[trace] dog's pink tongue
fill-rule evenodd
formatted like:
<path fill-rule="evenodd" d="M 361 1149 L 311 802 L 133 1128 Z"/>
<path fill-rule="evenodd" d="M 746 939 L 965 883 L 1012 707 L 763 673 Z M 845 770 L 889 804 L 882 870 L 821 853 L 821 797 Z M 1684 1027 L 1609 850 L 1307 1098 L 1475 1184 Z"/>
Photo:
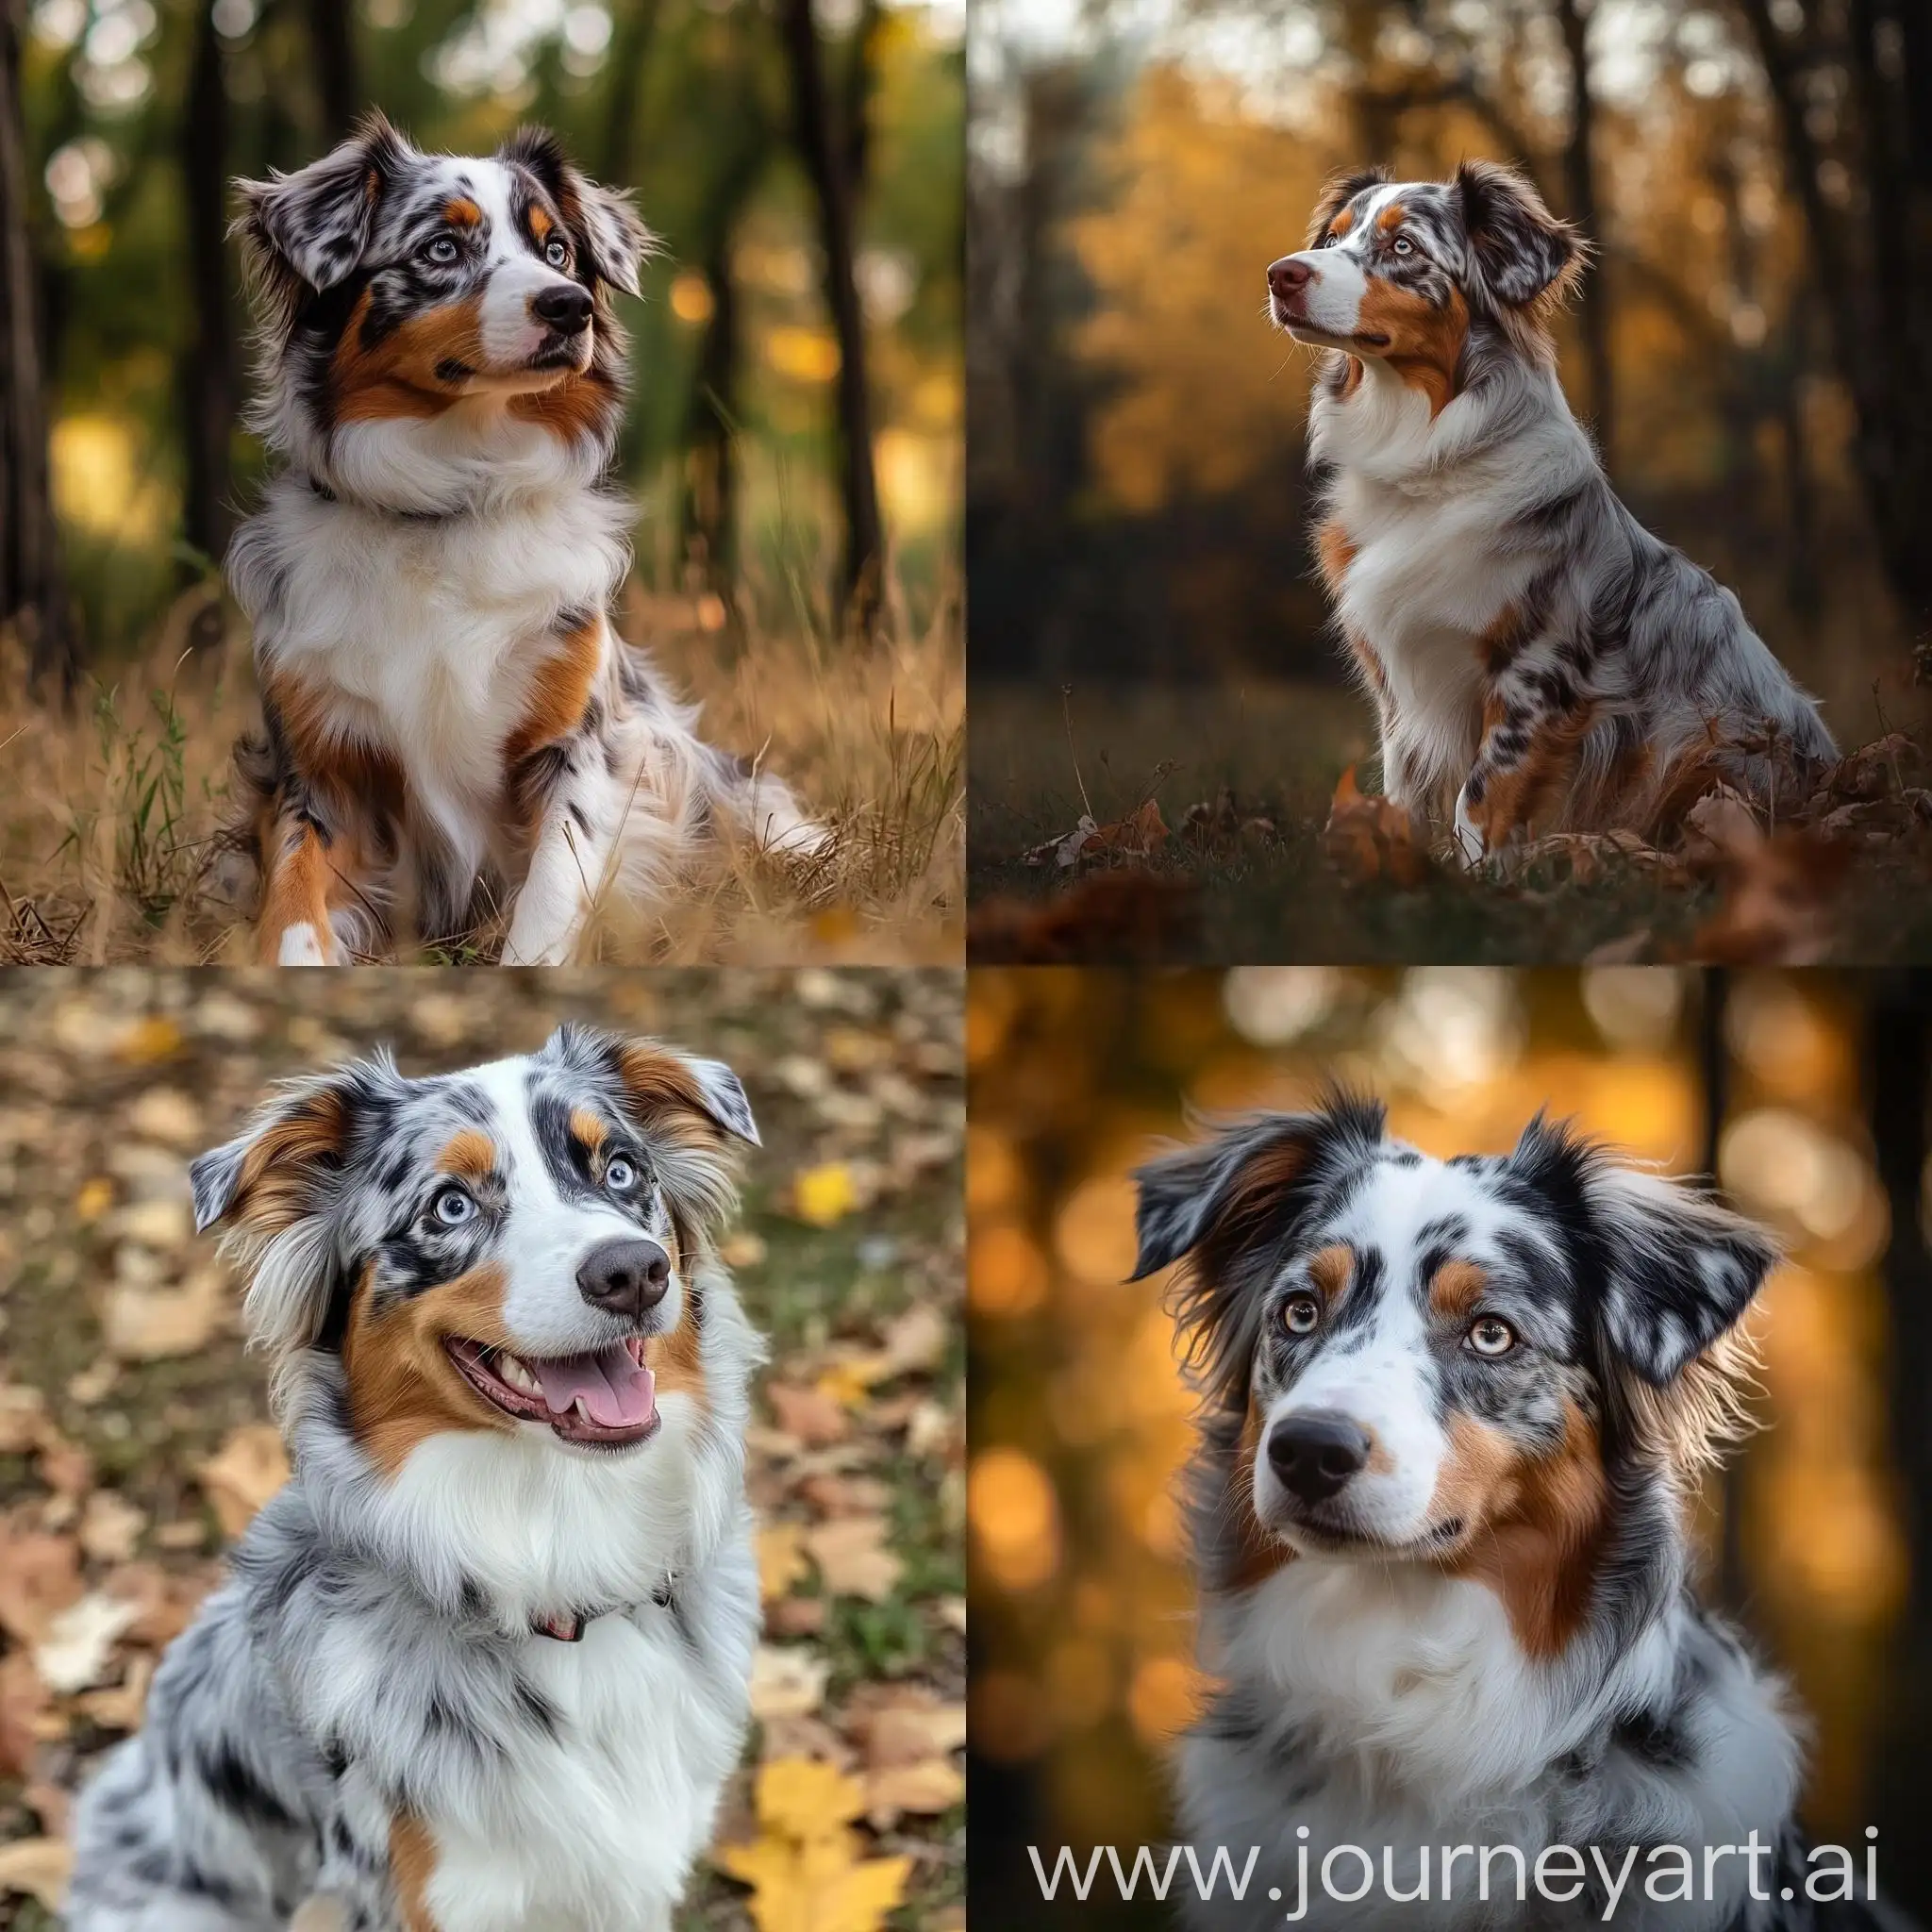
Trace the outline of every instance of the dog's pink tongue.
<path fill-rule="evenodd" d="M 649 1422 L 655 1413 L 654 1379 L 649 1369 L 639 1363 L 623 1344 L 603 1351 L 553 1360 L 534 1359 L 528 1364 L 541 1382 L 547 1405 L 554 1415 L 566 1413 L 580 1397 L 590 1420 L 604 1426 L 638 1426 Z"/>

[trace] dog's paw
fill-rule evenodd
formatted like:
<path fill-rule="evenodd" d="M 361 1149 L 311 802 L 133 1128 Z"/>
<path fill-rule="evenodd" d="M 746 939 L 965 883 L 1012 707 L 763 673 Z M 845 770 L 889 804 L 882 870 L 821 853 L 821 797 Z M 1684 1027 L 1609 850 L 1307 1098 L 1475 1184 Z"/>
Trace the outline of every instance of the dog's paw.
<path fill-rule="evenodd" d="M 1475 870 L 1482 866 L 1488 855 L 1487 841 L 1484 834 L 1474 824 L 1469 812 L 1466 790 L 1457 796 L 1454 809 L 1453 833 L 1456 850 L 1467 869 Z"/>

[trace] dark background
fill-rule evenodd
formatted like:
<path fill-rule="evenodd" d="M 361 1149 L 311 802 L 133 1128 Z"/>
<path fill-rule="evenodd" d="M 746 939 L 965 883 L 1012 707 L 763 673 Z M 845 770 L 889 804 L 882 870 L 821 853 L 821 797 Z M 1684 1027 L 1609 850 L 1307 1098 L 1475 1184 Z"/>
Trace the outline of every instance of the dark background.
<path fill-rule="evenodd" d="M 1923 1921 L 1932 1913 L 1932 1846 L 1924 1830 L 1932 1713 L 1932 1269 L 1925 1245 L 1932 976 L 1610 968 L 1577 973 L 1243 968 L 1230 974 L 979 969 L 969 996 L 969 1586 L 973 1604 L 970 1883 L 976 1915 L 1018 1928 L 1065 1922 L 1040 1899 L 1024 1846 L 1130 1848 L 1166 1840 L 1165 1745 L 1192 1707 L 1192 1595 L 1170 1496 L 1191 1437 L 1158 1280 L 1132 1285 L 1132 1167 L 1157 1136 L 1182 1134 L 1182 1103 L 1211 1110 L 1305 1104 L 1324 1073 L 1339 1073 L 1390 1100 L 1392 1131 L 1439 1153 L 1507 1148 L 1539 1105 L 1679 1173 L 1716 1172 L 1736 1203 L 1777 1230 L 1790 1255 L 1759 1302 L 1763 1428 L 1708 1486 L 1696 1520 L 1707 1591 L 1787 1674 L 1815 1728 L 1803 1816 L 1819 1838 L 1850 1844 L 1879 1826 L 1881 1882 Z M 1108 1924 L 1102 1882 L 1080 1923 Z M 1154 1924 L 1169 1915 L 1146 1906 L 1111 1917 Z"/>
<path fill-rule="evenodd" d="M 991 0 L 976 13 L 969 161 L 969 551 L 974 685 L 1158 680 L 1234 692 L 1264 679 L 1340 681 L 1307 547 L 1302 424 L 1313 357 L 1266 325 L 1261 270 L 1301 241 L 1319 183 L 1332 168 L 1381 160 L 1400 177 L 1442 176 L 1465 155 L 1519 162 L 1602 253 L 1559 336 L 1564 381 L 1634 511 L 1735 588 L 1768 642 L 1825 694 L 1841 741 L 1875 737 L 1874 677 L 1895 720 L 1932 613 L 1932 392 L 1921 378 L 1932 348 L 1932 28 L 1913 0 L 1099 0 L 1065 9 Z"/>

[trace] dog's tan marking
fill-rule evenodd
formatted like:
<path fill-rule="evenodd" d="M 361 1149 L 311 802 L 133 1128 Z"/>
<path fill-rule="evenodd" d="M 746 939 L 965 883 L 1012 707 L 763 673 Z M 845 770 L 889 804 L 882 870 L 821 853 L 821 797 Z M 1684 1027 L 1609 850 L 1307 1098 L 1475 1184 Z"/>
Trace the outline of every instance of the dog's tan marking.
<path fill-rule="evenodd" d="M 1435 1313 L 1447 1319 L 1465 1319 L 1473 1315 L 1488 1286 L 1486 1272 L 1477 1264 L 1467 1260 L 1453 1260 L 1445 1263 L 1436 1271 L 1429 1283 L 1429 1303 Z"/>
<path fill-rule="evenodd" d="M 246 1148 L 227 1216 L 256 1234 L 269 1236 L 290 1226 L 311 1208 L 309 1178 L 318 1164 L 341 1155 L 347 1139 L 348 1119 L 341 1094 L 325 1087 L 303 1098 L 294 1110 L 267 1126 Z"/>
<path fill-rule="evenodd" d="M 406 1812 L 392 1819 L 390 1836 L 390 1857 L 391 1879 L 405 1932 L 440 1932 L 427 1905 L 427 1889 L 437 1864 L 436 1848 L 425 1823 Z"/>
<path fill-rule="evenodd" d="M 341 1353 L 354 1434 L 373 1463 L 391 1479 L 420 1444 L 439 1433 L 490 1429 L 512 1433 L 518 1424 L 475 1390 L 447 1356 L 443 1343 L 447 1338 L 464 1338 L 493 1347 L 515 1347 L 502 1313 L 507 1278 L 500 1267 L 488 1263 L 454 1280 L 415 1294 L 378 1312 L 373 1308 L 372 1268 L 354 1291 Z"/>
<path fill-rule="evenodd" d="M 1331 597 L 1339 597 L 1346 573 L 1357 554 L 1357 550 L 1339 518 L 1331 516 L 1323 521 L 1316 533 L 1316 547 L 1319 571 L 1324 586 Z"/>
<path fill-rule="evenodd" d="M 1356 214 L 1352 207 L 1344 207 L 1336 213 L 1327 225 L 1327 232 L 1339 240 L 1343 239 L 1351 232 L 1356 221 Z"/>
<path fill-rule="evenodd" d="M 532 203 L 528 214 L 528 224 L 531 234 L 540 243 L 547 238 L 555 225 L 548 211 L 540 205 Z"/>
<path fill-rule="evenodd" d="M 258 958 L 262 964 L 277 964 L 284 937 L 291 928 L 307 923 L 325 958 L 333 941 L 329 909 L 335 874 L 327 849 L 313 826 L 275 815 L 262 842 L 264 875 L 258 935 Z"/>
<path fill-rule="evenodd" d="M 1594 720 L 1591 708 L 1585 706 L 1539 720 L 1522 756 L 1507 769 L 1486 773 L 1483 797 L 1469 804 L 1469 815 L 1491 850 L 1498 848 L 1517 827 L 1529 828 L 1545 808 L 1559 803 L 1574 778 L 1582 742 Z M 1492 710 L 1499 710 L 1493 700 L 1485 709 L 1485 738 L 1493 727 Z"/>
<path fill-rule="evenodd" d="M 461 1130 L 442 1148 L 435 1163 L 436 1172 L 480 1180 L 486 1178 L 495 1170 L 496 1151 L 490 1136 L 474 1127 Z"/>
<path fill-rule="evenodd" d="M 506 784 L 521 762 L 534 751 L 570 736 L 581 725 L 603 664 L 604 617 L 596 612 L 583 625 L 553 638 L 551 652 L 534 669 L 521 715 L 505 741 L 501 753 Z"/>
<path fill-rule="evenodd" d="M 331 360 L 330 371 L 338 422 L 405 418 L 426 420 L 440 415 L 452 406 L 467 377 L 438 373 L 452 363 L 472 374 L 485 365 L 478 303 L 471 296 L 409 316 L 372 345 L 361 338 L 372 296 L 366 289 L 359 298 Z"/>
<path fill-rule="evenodd" d="M 646 1339 L 642 1358 L 652 1374 L 658 1395 L 676 1394 L 689 1396 L 701 1415 L 708 1413 L 710 1403 L 708 1375 L 702 1357 L 702 1294 L 688 1275 L 683 1275 L 681 1246 L 674 1230 L 666 1233 L 665 1245 L 671 1256 L 673 1270 L 685 1278 L 685 1308 L 677 1327 L 669 1334 Z"/>
<path fill-rule="evenodd" d="M 541 391 L 521 393 L 510 399 L 510 415 L 538 425 L 567 443 L 600 435 L 617 398 L 609 377 L 594 367 L 580 374 L 569 373 L 563 380 Z"/>
<path fill-rule="evenodd" d="M 1575 1405 L 1565 1400 L 1565 1433 L 1559 1446 L 1547 1457 L 1527 1457 L 1500 1432 L 1466 1416 L 1450 1424 L 1451 1453 L 1430 1503 L 1430 1520 L 1441 1522 L 1459 1515 L 1475 1531 L 1441 1567 L 1449 1574 L 1481 1583 L 1501 1599 L 1518 1644 L 1529 1657 L 1546 1660 L 1561 1654 L 1585 1621 L 1595 1578 L 1604 1525 L 1607 1486 L 1596 1428 Z"/>
<path fill-rule="evenodd" d="M 1331 1310 L 1344 1300 L 1353 1283 L 1355 1267 L 1353 1251 L 1344 1243 L 1332 1243 L 1319 1250 L 1309 1257 L 1307 1267 L 1310 1278 L 1323 1295 L 1324 1307 Z"/>
<path fill-rule="evenodd" d="M 481 209 L 475 202 L 466 196 L 457 196 L 446 203 L 443 211 L 444 222 L 452 225 L 472 228 L 481 225 L 483 219 Z"/>
<path fill-rule="evenodd" d="M 1376 218 L 1376 226 L 1383 234 L 1391 234 L 1406 218 L 1406 206 L 1399 201 L 1388 206 Z"/>
<path fill-rule="evenodd" d="M 1254 1505 L 1253 1474 L 1259 1450 L 1264 1419 L 1257 1407 L 1250 1393 L 1230 1481 L 1231 1500 L 1241 1544 L 1222 1588 L 1235 1592 L 1252 1589 L 1295 1559 L 1296 1551 L 1262 1526 Z"/>
<path fill-rule="evenodd" d="M 1346 401 L 1352 398 L 1360 387 L 1365 376 L 1365 364 L 1363 359 L 1348 355 L 1345 358 L 1347 365 L 1341 390 L 1341 400 Z"/>
<path fill-rule="evenodd" d="M 593 1155 L 602 1147 L 608 1137 L 608 1128 L 604 1121 L 587 1108 L 577 1108 L 571 1114 L 568 1124 L 571 1134 L 585 1149 Z"/>
<path fill-rule="evenodd" d="M 1531 640 L 1524 614 L 1512 603 L 1503 608 L 1474 641 L 1476 655 L 1491 677 L 1499 676 Z"/>
<path fill-rule="evenodd" d="M 1380 334 L 1388 339 L 1389 347 L 1377 352 L 1407 386 L 1420 390 L 1428 399 L 1433 419 L 1457 394 L 1457 378 L 1469 326 L 1468 306 L 1459 290 L 1452 289 L 1447 303 L 1440 308 L 1422 296 L 1379 276 L 1369 277 L 1356 325 L 1357 334 Z"/>

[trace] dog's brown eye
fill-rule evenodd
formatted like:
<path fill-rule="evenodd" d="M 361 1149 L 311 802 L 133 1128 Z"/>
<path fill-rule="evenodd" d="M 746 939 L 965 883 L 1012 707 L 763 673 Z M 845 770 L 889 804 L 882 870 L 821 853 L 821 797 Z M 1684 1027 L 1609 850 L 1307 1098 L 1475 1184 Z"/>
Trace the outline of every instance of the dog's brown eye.
<path fill-rule="evenodd" d="M 1477 1354 L 1491 1358 L 1498 1357 L 1507 1353 L 1514 1347 L 1517 1339 L 1513 1330 L 1506 1322 L 1494 1317 L 1484 1317 L 1473 1324 L 1467 1335 L 1468 1345 Z"/>
<path fill-rule="evenodd" d="M 1284 1324 L 1290 1333 L 1298 1335 L 1309 1333 L 1318 1325 L 1320 1318 L 1320 1304 L 1313 1295 L 1299 1294 L 1291 1298 L 1285 1305 L 1283 1316 Z"/>

